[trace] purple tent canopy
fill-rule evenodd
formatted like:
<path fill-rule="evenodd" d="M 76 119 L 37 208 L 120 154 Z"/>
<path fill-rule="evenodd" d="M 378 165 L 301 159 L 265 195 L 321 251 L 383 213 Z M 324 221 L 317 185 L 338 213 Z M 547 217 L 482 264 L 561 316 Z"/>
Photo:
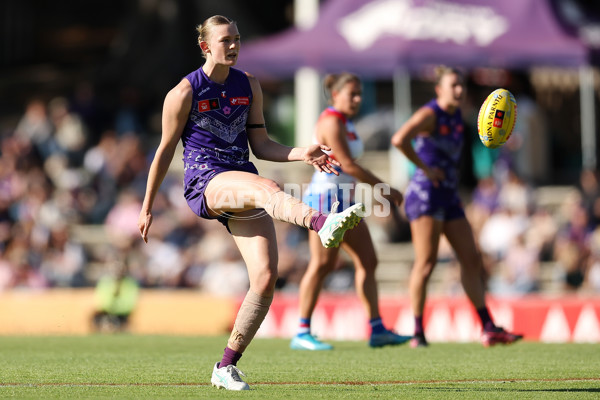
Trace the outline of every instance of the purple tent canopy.
<path fill-rule="evenodd" d="M 485 66 L 515 68 L 523 68 L 536 65 L 576 66 L 586 63 L 587 49 L 578 39 L 568 36 L 561 28 L 547 0 L 509 0 L 501 1 L 457 0 L 328 0 L 321 7 L 319 19 L 312 29 L 304 31 L 293 28 L 274 36 L 243 44 L 238 66 L 259 76 L 291 77 L 299 67 L 308 66 L 323 72 L 347 70 L 366 76 L 390 76 L 399 68 L 414 69 L 431 63 L 467 67 Z"/>

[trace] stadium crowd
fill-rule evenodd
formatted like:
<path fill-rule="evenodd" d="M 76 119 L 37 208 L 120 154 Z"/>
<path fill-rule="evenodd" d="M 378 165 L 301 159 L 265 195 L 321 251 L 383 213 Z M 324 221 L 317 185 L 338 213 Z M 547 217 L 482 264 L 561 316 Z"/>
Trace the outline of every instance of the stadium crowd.
<path fill-rule="evenodd" d="M 247 290 L 248 280 L 243 262 L 231 238 L 219 223 L 198 219 L 185 204 L 180 173 L 168 175 L 155 202 L 152 246 L 147 246 L 140 238 L 137 225 L 151 154 L 153 136 L 141 128 L 160 119 L 155 115 L 143 116 L 131 105 L 136 93 L 123 92 L 123 104 L 112 117 L 109 129 L 99 125 L 92 90 L 84 85 L 77 96 L 52 98 L 49 102 L 38 98 L 30 99 L 17 123 L 0 136 L 0 291 L 27 288 L 78 287 L 93 286 L 117 264 L 127 265 L 127 271 L 142 287 L 185 288 L 241 294 Z M 486 262 L 489 286 L 492 293 L 518 295 L 540 291 L 543 268 L 551 268 L 552 280 L 565 291 L 600 292 L 600 185 L 597 171 L 583 170 L 579 181 L 557 207 L 549 208 L 537 201 L 534 187 L 527 183 L 507 157 L 500 155 L 479 179 L 466 204 L 467 214 Z M 308 261 L 306 232 L 287 224 L 276 223 L 279 245 L 280 289 L 295 290 Z M 352 290 L 351 274 L 340 274 L 327 281 L 325 287 L 334 290 Z M 439 259 L 453 262 L 453 255 L 443 241 Z"/>

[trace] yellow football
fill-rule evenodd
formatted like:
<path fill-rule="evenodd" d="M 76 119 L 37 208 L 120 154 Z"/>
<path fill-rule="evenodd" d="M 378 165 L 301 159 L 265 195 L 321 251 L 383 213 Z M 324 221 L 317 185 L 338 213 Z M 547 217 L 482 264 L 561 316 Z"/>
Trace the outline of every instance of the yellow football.
<path fill-rule="evenodd" d="M 496 148 L 504 145 L 511 135 L 517 118 L 517 106 L 515 98 L 511 92 L 502 88 L 494 90 L 486 99 L 479 110 L 477 122 L 478 133 L 481 141 L 487 148 Z"/>

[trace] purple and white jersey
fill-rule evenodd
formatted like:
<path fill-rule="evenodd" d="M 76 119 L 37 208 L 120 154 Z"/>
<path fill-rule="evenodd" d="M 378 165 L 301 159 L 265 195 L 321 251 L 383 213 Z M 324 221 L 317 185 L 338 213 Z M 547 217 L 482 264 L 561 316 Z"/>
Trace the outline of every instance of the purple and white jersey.
<path fill-rule="evenodd" d="M 446 179 L 442 181 L 440 187 L 447 189 L 457 189 L 459 181 L 458 172 L 458 164 L 460 159 L 464 137 L 464 126 L 460 109 L 456 109 L 454 113 L 450 114 L 441 109 L 437 103 L 437 99 L 433 99 L 424 106 L 434 110 L 436 117 L 436 127 L 434 131 L 428 135 L 421 135 L 417 136 L 414 143 L 414 147 L 417 154 L 424 163 L 430 167 L 438 167 L 444 171 Z M 417 169 L 411 183 L 417 184 L 420 188 L 425 189 L 433 187 L 432 183 L 425 175 L 422 169 Z"/>
<path fill-rule="evenodd" d="M 462 152 L 464 126 L 459 108 L 452 114 L 443 111 L 435 99 L 424 105 L 434 110 L 436 117 L 436 126 L 433 132 L 428 135 L 419 135 L 415 140 L 414 147 L 417 154 L 428 167 L 437 167 L 443 170 L 445 174 L 445 179 L 441 181 L 439 187 L 434 187 L 432 182 L 427 178 L 422 169 L 417 169 L 409 184 L 405 193 L 405 209 L 408 220 L 412 221 L 423 215 L 428 215 L 439 220 L 448 220 L 465 217 L 458 191 L 458 163 Z"/>
<path fill-rule="evenodd" d="M 209 212 L 204 193 L 207 185 L 214 176 L 224 171 L 241 171 L 255 174 L 259 174 L 253 163 L 249 161 L 249 148 L 246 124 L 252 99 L 252 90 L 248 78 L 244 72 L 231 68 L 225 84 L 219 84 L 210 80 L 201 68 L 184 77 L 191 83 L 193 91 L 192 105 L 187 122 L 181 137 L 184 148 L 184 195 L 191 209 L 198 215 L 204 218 L 216 218 Z M 228 215 L 222 215 L 217 218 L 227 227 Z"/>
<path fill-rule="evenodd" d="M 232 167 L 239 167 L 249 163 L 249 149 L 247 137 L 246 126 L 249 110 L 252 100 L 252 91 L 248 78 L 244 72 L 231 68 L 225 84 L 221 84 L 214 82 L 207 77 L 202 67 L 184 77 L 191 83 L 193 91 L 192 107 L 190 111 L 189 118 L 181 137 L 184 148 L 184 156 L 185 170 L 210 168 L 211 166 Z"/>

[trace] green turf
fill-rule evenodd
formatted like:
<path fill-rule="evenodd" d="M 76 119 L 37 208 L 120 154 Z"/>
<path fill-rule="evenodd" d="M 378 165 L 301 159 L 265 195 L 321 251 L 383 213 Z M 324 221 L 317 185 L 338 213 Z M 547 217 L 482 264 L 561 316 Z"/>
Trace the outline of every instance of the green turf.
<path fill-rule="evenodd" d="M 600 398 L 600 344 L 547 344 L 526 342 L 486 349 L 477 343 L 461 344 L 432 344 L 428 349 L 410 349 L 407 345 L 391 348 L 369 349 L 364 342 L 336 342 L 334 352 L 306 352 L 289 350 L 289 341 L 260 339 L 254 341 L 238 365 L 247 375 L 252 392 L 234 393 L 210 387 L 210 374 L 214 363 L 219 360 L 227 337 L 182 337 L 117 335 L 79 337 L 0 337 L 0 397 L 39 398 L 212 398 L 301 399 L 435 399 L 461 398 L 474 399 L 503 399 Z"/>

